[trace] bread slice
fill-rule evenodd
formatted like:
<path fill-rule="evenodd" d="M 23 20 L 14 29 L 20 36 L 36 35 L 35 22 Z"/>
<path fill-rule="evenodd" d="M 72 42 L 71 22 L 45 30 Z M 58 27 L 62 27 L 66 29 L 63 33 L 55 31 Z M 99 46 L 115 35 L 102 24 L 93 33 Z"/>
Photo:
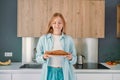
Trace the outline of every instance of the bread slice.
<path fill-rule="evenodd" d="M 46 54 L 51 55 L 60 55 L 61 56 L 68 55 L 68 53 L 62 50 L 56 50 L 54 51 L 49 52 Z"/>

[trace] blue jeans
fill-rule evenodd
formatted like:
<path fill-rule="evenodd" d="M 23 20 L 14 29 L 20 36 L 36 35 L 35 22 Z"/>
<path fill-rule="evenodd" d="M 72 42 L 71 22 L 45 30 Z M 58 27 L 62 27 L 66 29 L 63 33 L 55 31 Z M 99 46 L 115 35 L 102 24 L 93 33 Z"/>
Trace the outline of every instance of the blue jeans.
<path fill-rule="evenodd" d="M 47 80 L 64 80 L 63 72 L 62 68 L 56 68 L 49 66 L 48 65 L 48 69 Z"/>

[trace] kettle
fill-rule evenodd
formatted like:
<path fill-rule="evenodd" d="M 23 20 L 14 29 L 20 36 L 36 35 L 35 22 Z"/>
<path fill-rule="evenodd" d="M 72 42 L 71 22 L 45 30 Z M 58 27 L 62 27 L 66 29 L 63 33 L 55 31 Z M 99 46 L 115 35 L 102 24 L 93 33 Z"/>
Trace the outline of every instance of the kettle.
<path fill-rule="evenodd" d="M 77 64 L 83 64 L 84 62 L 85 56 L 83 55 L 78 55 L 77 58 Z"/>

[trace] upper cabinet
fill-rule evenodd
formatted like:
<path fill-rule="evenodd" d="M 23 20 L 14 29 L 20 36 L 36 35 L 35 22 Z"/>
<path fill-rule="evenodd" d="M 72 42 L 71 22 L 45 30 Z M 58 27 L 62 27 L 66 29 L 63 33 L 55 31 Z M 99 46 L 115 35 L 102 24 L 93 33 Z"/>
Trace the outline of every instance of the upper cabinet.
<path fill-rule="evenodd" d="M 40 37 L 46 30 L 48 22 L 52 16 L 55 12 L 59 12 L 62 13 L 65 18 L 67 25 L 66 31 L 67 33 L 68 34 L 75 38 L 84 38 L 89 37 L 100 38 L 104 38 L 104 24 L 105 18 L 104 20 L 105 12 L 105 1 L 103 0 L 18 0 L 18 24 L 18 29 L 17 33 L 18 37 Z"/>
<path fill-rule="evenodd" d="M 120 5 L 118 5 L 117 8 L 117 37 L 120 38 Z"/>

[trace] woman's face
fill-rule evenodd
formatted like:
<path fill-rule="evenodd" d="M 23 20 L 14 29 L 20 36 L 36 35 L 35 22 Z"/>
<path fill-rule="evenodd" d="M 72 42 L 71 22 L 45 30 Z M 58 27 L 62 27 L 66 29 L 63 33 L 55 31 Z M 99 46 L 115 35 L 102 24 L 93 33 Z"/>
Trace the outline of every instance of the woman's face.
<path fill-rule="evenodd" d="M 52 25 L 53 29 L 53 34 L 60 35 L 61 33 L 61 31 L 63 27 L 63 22 L 61 18 L 60 17 L 56 17 L 53 21 L 51 25 Z"/>

